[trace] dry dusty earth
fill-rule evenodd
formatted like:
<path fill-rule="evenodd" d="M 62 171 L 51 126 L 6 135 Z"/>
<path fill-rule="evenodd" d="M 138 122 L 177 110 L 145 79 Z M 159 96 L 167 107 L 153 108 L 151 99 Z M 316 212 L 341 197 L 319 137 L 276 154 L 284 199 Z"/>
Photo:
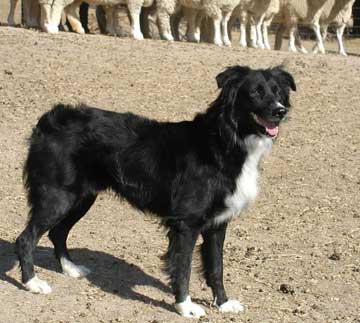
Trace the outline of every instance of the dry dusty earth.
<path fill-rule="evenodd" d="M 119 112 L 128 111 L 163 120 L 191 119 L 195 113 L 204 110 L 217 95 L 215 76 L 228 65 L 245 64 L 254 67 L 266 67 L 284 63 L 297 79 L 298 91 L 292 95 L 293 109 L 288 122 L 284 124 L 272 153 L 262 164 L 261 192 L 257 201 L 248 211 L 230 225 L 226 241 L 225 260 L 225 283 L 230 297 L 239 299 L 248 307 L 244 314 L 221 314 L 210 306 L 212 295 L 195 269 L 192 273 L 191 292 L 194 299 L 205 307 L 208 315 L 198 322 L 283 322 L 360 323 L 360 216 L 359 212 L 360 166 L 360 59 L 354 56 L 343 58 L 335 55 L 319 56 L 236 48 L 221 48 L 204 44 L 171 43 L 147 40 L 143 41 L 94 35 L 81 36 L 69 33 L 53 35 L 28 30 L 0 27 L 0 319 L 0 323 L 147 322 L 187 322 L 172 310 L 173 299 L 161 269 L 161 257 L 167 245 L 164 232 L 154 217 L 142 214 L 108 193 L 101 195 L 86 217 L 72 230 L 69 242 L 74 260 L 91 268 L 93 273 L 85 279 L 75 280 L 60 274 L 51 245 L 46 237 L 41 240 L 36 253 L 36 266 L 40 277 L 47 280 L 54 287 L 51 295 L 33 295 L 23 289 L 19 283 L 20 276 L 13 250 L 15 239 L 24 227 L 28 214 L 21 176 L 26 152 L 26 141 L 38 117 L 57 102 L 75 103 L 80 102 Z"/>

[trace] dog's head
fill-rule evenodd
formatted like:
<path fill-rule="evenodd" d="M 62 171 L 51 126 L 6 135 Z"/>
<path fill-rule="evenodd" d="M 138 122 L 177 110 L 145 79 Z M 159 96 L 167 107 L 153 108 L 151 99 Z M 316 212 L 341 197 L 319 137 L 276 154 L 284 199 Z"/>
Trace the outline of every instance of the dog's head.
<path fill-rule="evenodd" d="M 216 77 L 217 83 L 221 91 L 218 99 L 224 108 L 231 122 L 235 124 L 238 131 L 248 134 L 261 134 L 271 137 L 275 137 L 278 133 L 278 126 L 287 114 L 290 107 L 289 94 L 290 90 L 296 91 L 295 82 L 291 74 L 286 71 L 280 66 L 270 69 L 262 70 L 253 70 L 248 67 L 238 66 L 234 66 L 228 68 Z"/>

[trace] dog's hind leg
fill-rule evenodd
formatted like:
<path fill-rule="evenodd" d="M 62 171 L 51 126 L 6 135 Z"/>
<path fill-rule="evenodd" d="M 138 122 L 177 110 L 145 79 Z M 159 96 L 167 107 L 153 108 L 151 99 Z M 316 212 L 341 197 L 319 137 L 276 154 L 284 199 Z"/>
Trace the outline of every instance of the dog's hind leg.
<path fill-rule="evenodd" d="M 207 284 L 212 290 L 214 298 L 214 305 L 218 307 L 221 312 L 239 312 L 244 310 L 244 306 L 236 300 L 228 300 L 223 283 L 223 248 L 227 224 L 223 224 L 219 226 L 210 228 L 202 233 L 203 239 L 204 241 L 201 247 L 201 253 L 204 270 L 204 274 Z"/>
<path fill-rule="evenodd" d="M 55 226 L 58 222 L 62 220 L 72 206 L 75 200 L 74 194 L 57 189 L 42 186 L 36 188 L 36 192 L 32 192 L 30 200 L 32 205 L 28 224 L 25 229 L 16 240 L 16 252 L 19 259 L 22 275 L 22 281 L 27 289 L 34 293 L 42 293 L 46 294 L 51 292 L 51 288 L 46 282 L 41 280 L 35 276 L 33 254 L 36 246 L 42 235 Z"/>
<path fill-rule="evenodd" d="M 69 233 L 72 227 L 83 217 L 93 204 L 96 198 L 96 195 L 90 195 L 76 203 L 76 205 L 71 209 L 63 220 L 50 230 L 49 235 L 50 239 L 54 245 L 55 250 L 55 254 L 61 265 L 64 274 L 69 275 L 67 276 L 78 278 L 83 277 L 90 273 L 90 270 L 83 266 L 75 265 L 72 261 L 68 252 L 66 241 Z"/>
<path fill-rule="evenodd" d="M 169 241 L 169 247 L 166 256 L 167 264 L 167 268 L 170 276 L 172 288 L 175 295 L 176 304 L 175 305 L 176 310 L 184 317 L 199 317 L 205 315 L 205 311 L 199 305 L 192 303 L 189 293 L 189 284 L 191 269 L 191 264 L 193 251 L 198 235 L 198 231 L 188 227 L 187 225 L 181 222 L 170 228 L 168 235 Z"/>

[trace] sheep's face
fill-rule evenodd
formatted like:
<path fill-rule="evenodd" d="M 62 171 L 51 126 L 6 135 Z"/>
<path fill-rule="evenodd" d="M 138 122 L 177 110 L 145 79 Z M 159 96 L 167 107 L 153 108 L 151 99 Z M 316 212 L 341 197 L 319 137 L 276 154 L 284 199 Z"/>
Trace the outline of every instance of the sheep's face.
<path fill-rule="evenodd" d="M 290 89 L 296 91 L 296 86 L 294 80 L 290 73 L 286 72 L 280 67 L 264 70 L 253 70 L 248 67 L 235 66 L 229 68 L 217 76 L 218 87 L 222 89 L 220 94 L 219 99 L 224 106 L 225 112 L 229 118 L 235 125 L 240 133 L 248 134 L 250 133 L 263 134 L 272 137 L 277 136 L 279 123 L 286 115 L 290 107 L 289 95 Z"/>

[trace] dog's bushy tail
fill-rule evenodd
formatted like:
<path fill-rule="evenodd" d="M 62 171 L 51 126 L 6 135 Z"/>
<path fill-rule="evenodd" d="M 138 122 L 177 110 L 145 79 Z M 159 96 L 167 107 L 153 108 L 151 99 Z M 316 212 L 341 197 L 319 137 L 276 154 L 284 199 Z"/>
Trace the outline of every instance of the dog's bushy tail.
<path fill-rule="evenodd" d="M 31 207 L 35 192 L 39 190 L 45 179 L 49 175 L 49 171 L 55 167 L 54 162 L 56 156 L 61 150 L 56 148 L 61 146 L 62 138 L 70 128 L 73 129 L 79 128 L 87 117 L 85 106 L 81 105 L 77 106 L 57 104 L 49 111 L 43 114 L 34 128 L 29 139 L 29 146 L 28 155 L 24 165 L 23 174 L 23 182 L 28 194 L 28 202 Z M 77 123 L 78 127 L 74 127 Z"/>

